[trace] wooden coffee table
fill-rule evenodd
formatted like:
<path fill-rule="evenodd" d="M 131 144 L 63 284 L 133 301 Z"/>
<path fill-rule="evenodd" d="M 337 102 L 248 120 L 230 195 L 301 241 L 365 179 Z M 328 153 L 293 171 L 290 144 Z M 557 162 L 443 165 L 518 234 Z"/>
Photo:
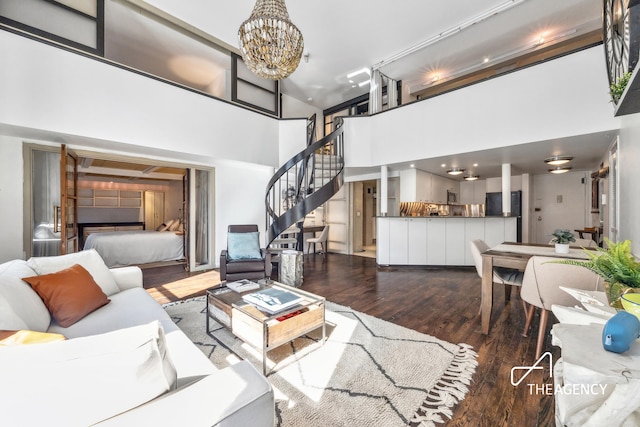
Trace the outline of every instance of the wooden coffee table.
<path fill-rule="evenodd" d="M 244 301 L 242 295 L 258 291 L 257 289 L 242 293 L 236 292 L 228 288 L 222 283 L 206 291 L 207 310 L 206 323 L 206 328 L 208 335 L 210 331 L 209 320 L 212 318 L 226 327 L 235 335 L 251 346 L 262 351 L 263 375 L 267 375 L 266 362 L 266 353 L 272 349 L 289 342 L 314 330 L 322 327 L 322 339 L 319 344 L 324 345 L 326 331 L 325 326 L 325 298 L 311 293 L 270 280 L 262 280 L 257 282 L 262 290 L 270 287 L 286 290 L 303 298 L 301 303 L 283 311 L 274 314 L 270 314 L 260 310 L 255 306 Z"/>

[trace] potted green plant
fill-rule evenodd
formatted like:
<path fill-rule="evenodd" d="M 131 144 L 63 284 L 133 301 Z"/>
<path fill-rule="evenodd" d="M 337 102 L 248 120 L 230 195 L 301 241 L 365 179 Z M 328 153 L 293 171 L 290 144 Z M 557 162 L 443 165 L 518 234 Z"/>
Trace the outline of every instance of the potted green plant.
<path fill-rule="evenodd" d="M 611 100 L 614 104 L 617 104 L 622 96 L 627 85 L 630 80 L 631 76 L 631 72 L 626 72 L 613 84 L 610 86 L 610 90 Z"/>
<path fill-rule="evenodd" d="M 589 256 L 589 260 L 584 261 L 580 260 L 563 260 L 558 262 L 566 264 L 581 266 L 587 268 L 602 277 L 605 281 L 605 287 L 608 300 L 610 305 L 618 309 L 623 309 L 619 298 L 624 294 L 630 292 L 636 292 L 640 287 L 640 262 L 631 254 L 631 243 L 628 239 L 622 242 L 615 243 L 606 238 L 604 238 L 607 248 L 596 248 L 596 250 L 585 249 L 585 253 Z"/>
<path fill-rule="evenodd" d="M 555 243 L 555 252 L 565 254 L 569 253 L 569 244 L 576 241 L 573 233 L 566 229 L 556 229 L 552 234 L 553 238 L 551 243 Z"/>

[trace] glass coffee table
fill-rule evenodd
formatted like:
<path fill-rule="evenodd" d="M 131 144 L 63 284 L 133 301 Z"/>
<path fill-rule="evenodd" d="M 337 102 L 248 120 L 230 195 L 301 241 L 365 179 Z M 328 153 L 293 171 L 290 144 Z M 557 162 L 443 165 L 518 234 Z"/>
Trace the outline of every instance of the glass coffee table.
<path fill-rule="evenodd" d="M 265 279 L 257 281 L 261 288 L 240 293 L 227 288 L 225 282 L 206 290 L 206 306 L 207 310 L 206 323 L 207 335 L 210 331 L 210 319 L 212 318 L 226 327 L 236 336 L 253 347 L 262 351 L 263 375 L 267 375 L 266 362 L 266 355 L 268 351 L 289 342 L 314 330 L 322 327 L 322 338 L 319 344 L 324 345 L 326 331 L 325 326 L 325 298 L 311 293 L 270 280 Z M 284 290 L 302 298 L 300 302 L 290 308 L 271 314 L 243 300 L 241 296 L 269 288 Z"/>

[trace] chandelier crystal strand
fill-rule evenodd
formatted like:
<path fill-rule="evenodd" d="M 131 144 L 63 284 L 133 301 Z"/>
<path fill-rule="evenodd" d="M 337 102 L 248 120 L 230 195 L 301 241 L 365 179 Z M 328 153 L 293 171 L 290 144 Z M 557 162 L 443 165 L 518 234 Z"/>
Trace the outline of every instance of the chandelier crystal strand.
<path fill-rule="evenodd" d="M 250 17 L 241 24 L 238 32 L 239 40 L 243 61 L 253 73 L 265 79 L 276 80 L 285 78 L 295 71 L 299 64 L 304 46 L 303 38 L 299 29 L 290 21 L 284 0 L 257 0 Z"/>

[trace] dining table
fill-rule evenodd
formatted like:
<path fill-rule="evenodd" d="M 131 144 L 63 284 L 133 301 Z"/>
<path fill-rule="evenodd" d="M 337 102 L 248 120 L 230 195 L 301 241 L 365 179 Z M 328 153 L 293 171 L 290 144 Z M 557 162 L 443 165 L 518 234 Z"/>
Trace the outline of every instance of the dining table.
<path fill-rule="evenodd" d="M 570 246 L 569 253 L 556 253 L 554 245 L 524 243 L 508 242 L 504 242 L 482 253 L 482 275 L 481 304 L 481 329 L 484 334 L 488 334 L 490 327 L 490 321 L 493 304 L 493 271 L 494 267 L 505 267 L 524 271 L 530 258 L 535 255 L 552 257 L 580 259 L 584 260 L 588 259 L 588 255 L 583 248 L 576 246 Z"/>

